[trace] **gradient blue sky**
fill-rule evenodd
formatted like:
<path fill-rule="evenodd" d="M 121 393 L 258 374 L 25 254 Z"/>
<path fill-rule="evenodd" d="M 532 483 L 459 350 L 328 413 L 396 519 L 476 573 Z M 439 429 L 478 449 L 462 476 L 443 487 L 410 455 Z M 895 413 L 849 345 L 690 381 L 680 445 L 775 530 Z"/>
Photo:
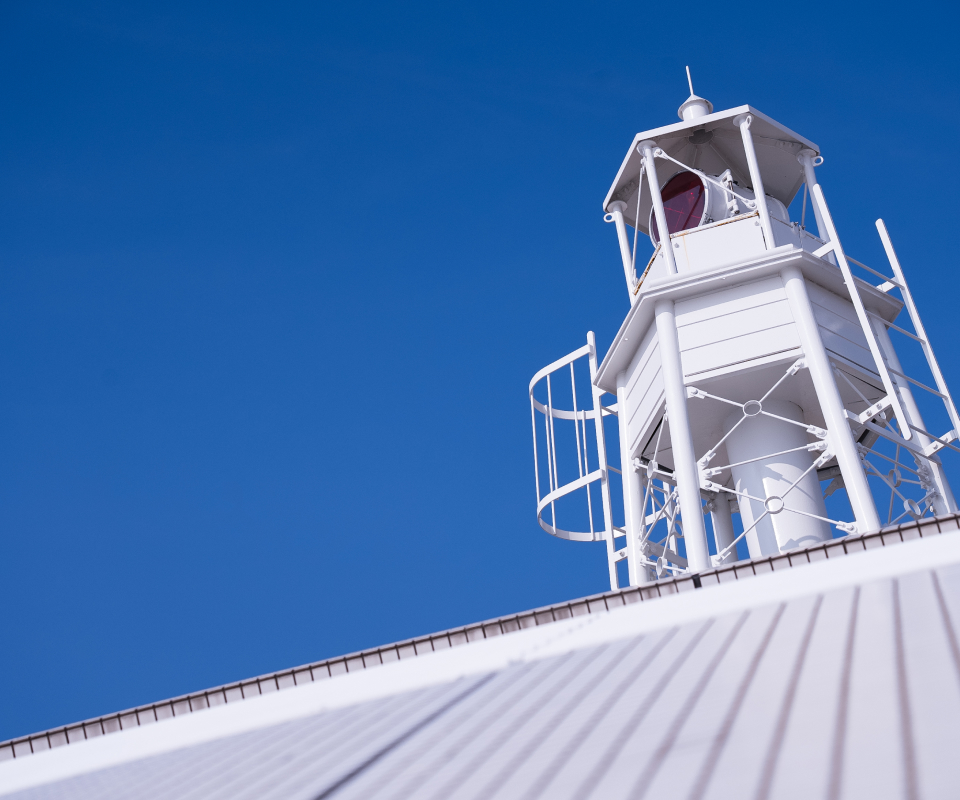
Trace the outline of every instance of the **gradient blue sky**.
<path fill-rule="evenodd" d="M 601 201 L 635 132 L 672 122 L 687 93 L 683 66 L 692 65 L 697 91 L 722 108 L 749 102 L 820 144 L 827 159 L 819 173 L 848 251 L 869 262 L 882 259 L 872 220 L 887 218 L 950 382 L 960 388 L 960 360 L 955 349 L 958 100 L 954 5 L 794 5 L 486 3 L 198 4 L 3 3 L 0 7 L 0 598 L 0 739 L 284 667 L 607 588 L 602 547 L 554 541 L 536 527 L 527 383 L 536 369 L 582 344 L 589 328 L 606 348 L 628 308 L 614 232 L 602 222 Z"/>

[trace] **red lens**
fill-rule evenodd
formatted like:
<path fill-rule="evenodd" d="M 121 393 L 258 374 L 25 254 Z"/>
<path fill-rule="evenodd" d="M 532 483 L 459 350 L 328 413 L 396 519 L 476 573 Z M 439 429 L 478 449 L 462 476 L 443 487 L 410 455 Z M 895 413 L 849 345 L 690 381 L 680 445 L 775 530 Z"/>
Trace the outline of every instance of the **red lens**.
<path fill-rule="evenodd" d="M 673 176 L 661 190 L 667 226 L 670 234 L 696 227 L 700 224 L 703 215 L 705 199 L 705 190 L 701 179 L 694 173 L 685 171 Z M 659 243 L 660 238 L 655 217 L 651 217 L 651 231 L 654 241 Z"/>

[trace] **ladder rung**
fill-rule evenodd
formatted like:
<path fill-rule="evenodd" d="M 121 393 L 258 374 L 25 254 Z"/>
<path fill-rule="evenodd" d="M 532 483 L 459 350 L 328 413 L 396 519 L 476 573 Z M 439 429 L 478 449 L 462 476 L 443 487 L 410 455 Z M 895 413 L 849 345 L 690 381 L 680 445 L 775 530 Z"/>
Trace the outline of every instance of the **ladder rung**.
<path fill-rule="evenodd" d="M 918 444 L 907 440 L 895 433 L 872 422 L 868 422 L 864 423 L 863 428 L 871 431 L 879 436 L 896 444 L 908 451 L 916 455 L 929 459 L 930 457 Z"/>
<path fill-rule="evenodd" d="M 950 398 L 939 391 L 927 386 L 924 384 L 894 369 L 888 367 L 888 370 L 892 373 L 925 390 L 946 400 Z"/>
<path fill-rule="evenodd" d="M 880 316 L 868 310 L 867 314 L 872 317 L 877 319 L 887 326 L 915 340 L 924 345 L 928 344 L 925 340 L 893 323 L 886 320 Z"/>
<path fill-rule="evenodd" d="M 922 341 L 926 334 L 902 270 L 885 225 L 882 220 L 877 219 L 876 226 L 879 234 L 891 268 L 902 285 L 903 300 L 918 338 L 921 342 L 928 365 L 937 385 L 942 390 L 937 394 L 943 399 L 952 423 L 956 431 L 960 432 L 960 417 L 948 390 L 932 347 L 928 341 Z"/>
<path fill-rule="evenodd" d="M 887 394 L 891 397 L 894 413 L 906 437 L 912 436 L 906 425 L 908 420 L 899 397 L 896 391 L 876 334 L 872 327 L 865 307 L 845 253 L 839 241 L 834 224 L 819 184 L 815 184 L 812 188 L 815 206 L 820 209 L 822 219 L 825 225 L 828 240 L 833 244 L 837 258 L 837 264 L 841 271 L 844 281 L 871 354 L 879 372 Z M 862 264 L 869 272 L 874 271 Z M 881 277 L 887 278 L 880 273 L 875 273 Z M 820 253 L 819 249 L 815 255 Z"/>
<path fill-rule="evenodd" d="M 883 278 L 885 282 L 902 289 L 903 288 L 900 283 L 878 271 L 871 268 L 846 254 L 845 255 L 847 260 L 857 265 L 878 277 Z"/>
<path fill-rule="evenodd" d="M 931 445 L 926 450 L 927 455 L 931 455 L 937 452 L 944 447 L 960 452 L 960 448 L 950 443 L 957 441 L 958 437 L 957 432 L 952 430 L 940 437 L 938 437 L 927 431 L 916 426 L 910 425 L 911 429 L 927 437 L 931 440 Z"/>

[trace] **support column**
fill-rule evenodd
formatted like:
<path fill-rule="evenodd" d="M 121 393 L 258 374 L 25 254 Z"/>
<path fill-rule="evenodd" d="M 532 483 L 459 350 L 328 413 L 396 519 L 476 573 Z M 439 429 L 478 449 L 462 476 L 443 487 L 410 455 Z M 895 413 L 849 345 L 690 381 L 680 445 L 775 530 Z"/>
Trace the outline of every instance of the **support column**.
<path fill-rule="evenodd" d="M 729 501 L 725 493 L 720 492 L 717 497 L 710 501 L 706 507 L 710 512 L 717 550 L 718 554 L 732 544 L 736 537 L 733 525 Z M 725 561 L 719 563 L 731 563 L 737 560 L 736 550 L 733 548 Z"/>
<path fill-rule="evenodd" d="M 934 511 L 939 515 L 957 512 L 957 506 L 942 466 L 919 458 L 916 463 L 926 465 L 931 471 L 939 495 L 933 498 Z M 870 322 L 877 336 L 878 342 L 889 367 L 897 372 L 904 373 L 886 327 L 881 321 L 871 317 Z M 922 430 L 927 429 L 908 383 L 894 374 L 890 376 L 898 387 L 904 408 L 911 423 Z M 913 431 L 917 442 L 924 450 L 932 444 L 932 439 L 917 431 Z"/>
<path fill-rule="evenodd" d="M 844 413 L 844 408 L 829 359 L 823 345 L 802 272 L 797 266 L 788 266 L 781 270 L 781 275 L 804 353 L 804 359 L 811 376 L 829 433 L 829 444 L 838 461 L 860 534 L 880 529 L 880 520 L 850 427 Z"/>
<path fill-rule="evenodd" d="M 655 306 L 656 324 L 658 334 L 662 373 L 674 463 L 674 472 L 677 482 L 687 560 L 691 571 L 700 572 L 711 567 L 701 502 L 699 472 L 689 423 L 686 389 L 684 383 L 674 305 L 673 300 L 659 300 Z"/>
<path fill-rule="evenodd" d="M 678 273 L 673 247 L 665 215 L 653 151 L 656 144 L 653 140 L 645 140 L 638 145 L 638 149 L 643 155 L 644 161 L 652 203 L 660 237 L 660 243 L 669 274 L 674 275 Z"/>
<path fill-rule="evenodd" d="M 615 224 L 618 238 L 627 286 L 631 304 L 635 304 L 637 298 L 634 292 L 637 283 L 637 279 L 623 213 L 627 207 L 624 201 L 614 201 L 609 206 L 610 214 Z"/>
<path fill-rule="evenodd" d="M 824 242 L 828 242 L 828 234 L 822 218 L 821 212 L 818 206 L 813 200 L 813 188 L 817 183 L 813 161 L 817 154 L 813 150 L 807 149 L 802 149 L 796 158 L 803 167 L 808 196 L 813 207 L 817 228 L 818 237 Z"/>
<path fill-rule="evenodd" d="M 621 453 L 622 483 L 628 557 L 629 579 L 631 585 L 638 585 L 645 582 L 646 570 L 641 571 L 640 563 L 643 555 L 639 550 L 639 542 L 644 513 L 642 506 L 643 498 L 639 477 L 635 468 L 629 446 L 626 412 L 627 404 L 626 373 L 622 372 L 617 376 L 617 400 L 619 433 Z"/>
<path fill-rule="evenodd" d="M 768 250 L 776 247 L 775 243 L 772 226 L 765 198 L 764 188 L 750 128 L 753 119 L 751 114 L 743 114 L 734 118 L 733 123 L 740 129 L 751 180 L 761 224 Z"/>

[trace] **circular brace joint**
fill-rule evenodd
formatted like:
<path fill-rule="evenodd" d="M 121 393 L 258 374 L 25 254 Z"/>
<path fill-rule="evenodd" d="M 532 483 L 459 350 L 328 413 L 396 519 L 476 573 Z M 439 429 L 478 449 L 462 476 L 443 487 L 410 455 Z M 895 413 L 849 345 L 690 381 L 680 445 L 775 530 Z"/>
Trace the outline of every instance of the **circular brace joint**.
<path fill-rule="evenodd" d="M 785 506 L 784 500 L 778 496 L 774 495 L 767 498 L 764 502 L 764 506 L 767 512 L 773 515 L 779 514 L 784 510 Z"/>

